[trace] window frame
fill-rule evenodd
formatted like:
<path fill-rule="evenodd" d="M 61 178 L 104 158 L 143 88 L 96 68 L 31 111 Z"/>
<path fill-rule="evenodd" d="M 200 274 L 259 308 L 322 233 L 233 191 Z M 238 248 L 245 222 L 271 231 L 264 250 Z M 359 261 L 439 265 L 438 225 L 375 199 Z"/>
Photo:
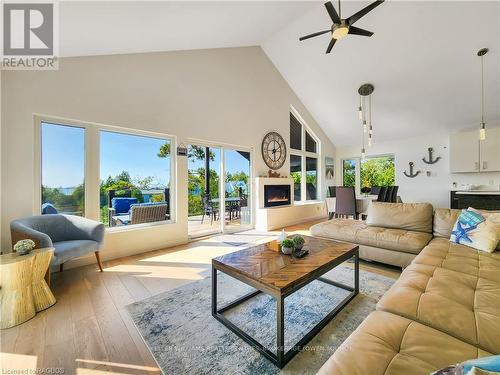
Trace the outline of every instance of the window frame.
<path fill-rule="evenodd" d="M 344 184 L 344 160 L 355 160 L 355 189 L 356 195 L 361 195 L 361 164 L 362 162 L 361 157 L 357 156 L 355 157 L 344 157 L 340 159 L 340 164 L 342 172 L 341 176 L 341 181 L 342 187 Z M 367 155 L 364 160 L 373 159 L 387 157 L 391 157 L 394 161 L 394 165 L 396 165 L 396 155 L 393 153 L 386 153 L 382 154 Z M 397 183 L 397 173 L 395 171 L 394 179 L 396 185 Z"/>
<path fill-rule="evenodd" d="M 289 162 L 292 155 L 301 157 L 301 184 L 300 195 L 301 199 L 297 202 L 294 198 L 293 204 L 304 204 L 317 202 L 321 201 L 322 195 L 321 191 L 322 181 L 322 173 L 319 172 L 322 170 L 321 149 L 321 144 L 320 140 L 307 124 L 297 111 L 296 109 L 291 106 L 290 108 L 290 112 L 299 122 L 302 126 L 301 131 L 301 150 L 293 149 L 289 146 Z M 317 160 L 316 179 L 316 190 L 316 199 L 312 200 L 307 200 L 307 184 L 306 179 L 307 173 L 306 158 L 313 158 Z M 309 133 L 310 137 L 316 142 L 316 153 L 306 151 L 306 132 Z"/>
<path fill-rule="evenodd" d="M 100 183 L 100 130 L 129 135 L 152 137 L 170 141 L 171 146 L 170 165 L 170 200 L 171 204 L 170 213 L 170 220 L 149 223 L 135 224 L 130 226 L 106 227 L 106 231 L 114 232 L 131 230 L 154 226 L 172 224 L 177 222 L 177 191 L 176 174 L 177 156 L 175 151 L 177 147 L 177 136 L 168 134 L 97 123 L 45 115 L 35 114 L 34 119 L 34 177 L 33 206 L 32 210 L 34 215 L 40 215 L 42 199 L 41 194 L 42 172 L 42 149 L 41 126 L 43 122 L 51 124 L 79 128 L 83 128 L 85 132 L 84 147 L 84 181 L 85 217 L 100 222 L 100 199 L 99 195 Z"/>

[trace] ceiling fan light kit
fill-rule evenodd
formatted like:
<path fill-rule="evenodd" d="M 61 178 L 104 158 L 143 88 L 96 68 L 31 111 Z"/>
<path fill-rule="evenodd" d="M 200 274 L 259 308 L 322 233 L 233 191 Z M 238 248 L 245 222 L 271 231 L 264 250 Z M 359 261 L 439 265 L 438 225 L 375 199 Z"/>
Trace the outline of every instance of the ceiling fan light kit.
<path fill-rule="evenodd" d="M 356 27 L 352 25 L 357 21 L 383 2 L 385 0 L 379 0 L 372 3 L 346 19 L 341 19 L 341 11 L 340 0 L 338 1 L 338 14 L 330 0 L 324 4 L 329 15 L 333 23 L 330 29 L 317 32 L 299 38 L 300 41 L 328 33 L 331 33 L 331 39 L 327 48 L 326 54 L 330 53 L 337 40 L 341 39 L 350 34 L 371 37 L 373 32 Z"/>

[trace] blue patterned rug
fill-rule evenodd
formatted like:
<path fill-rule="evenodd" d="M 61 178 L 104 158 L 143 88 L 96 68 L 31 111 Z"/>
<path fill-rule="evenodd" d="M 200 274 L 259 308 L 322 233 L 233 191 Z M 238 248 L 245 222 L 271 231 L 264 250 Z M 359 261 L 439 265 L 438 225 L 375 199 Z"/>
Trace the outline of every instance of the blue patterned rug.
<path fill-rule="evenodd" d="M 360 292 L 307 346 L 306 350 L 296 355 L 281 371 L 211 316 L 211 277 L 207 278 L 126 306 L 145 342 L 165 375 L 196 374 L 315 374 L 336 349 L 374 308 L 378 300 L 392 284 L 394 280 L 380 275 L 360 270 Z M 285 299 L 285 346 L 293 345 L 331 310 L 333 305 L 342 300 L 348 292 L 321 282 L 315 281 Z M 234 323 L 269 348 L 275 347 L 276 323 L 274 298 L 261 294 L 224 314 Z M 223 274 L 218 275 L 218 306 L 221 307 L 238 297 L 252 291 L 250 287 Z M 327 274 L 328 278 L 352 285 L 354 270 L 350 267 L 343 265 Z"/>

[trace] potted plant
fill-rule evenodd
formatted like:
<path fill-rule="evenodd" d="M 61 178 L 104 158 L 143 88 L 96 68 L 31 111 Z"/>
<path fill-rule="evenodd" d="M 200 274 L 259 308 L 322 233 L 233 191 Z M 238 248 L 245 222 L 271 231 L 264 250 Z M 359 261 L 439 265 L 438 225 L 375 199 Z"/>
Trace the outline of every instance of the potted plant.
<path fill-rule="evenodd" d="M 295 250 L 301 250 L 305 242 L 304 238 L 298 235 L 294 237 L 293 240 Z"/>
<path fill-rule="evenodd" d="M 13 248 L 15 252 L 20 254 L 21 255 L 26 255 L 30 253 L 35 247 L 35 243 L 33 240 L 29 239 L 26 239 L 18 241 Z"/>
<path fill-rule="evenodd" d="M 281 246 L 281 250 L 284 254 L 288 255 L 292 254 L 292 253 L 294 249 L 294 243 L 292 239 L 286 239 L 282 241 Z"/>
<path fill-rule="evenodd" d="M 366 196 L 370 194 L 369 193 L 371 192 L 371 187 L 365 186 L 361 188 L 361 192 Z"/>

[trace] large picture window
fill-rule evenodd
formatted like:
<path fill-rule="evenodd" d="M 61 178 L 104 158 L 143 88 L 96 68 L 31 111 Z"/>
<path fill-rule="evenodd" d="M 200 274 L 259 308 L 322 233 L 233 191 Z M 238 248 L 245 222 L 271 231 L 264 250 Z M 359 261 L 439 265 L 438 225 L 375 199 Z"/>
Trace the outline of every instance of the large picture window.
<path fill-rule="evenodd" d="M 318 199 L 318 191 L 319 176 L 318 172 L 319 148 L 319 141 L 312 133 L 294 114 L 290 113 L 290 174 L 294 182 L 294 201 L 312 201 Z"/>
<path fill-rule="evenodd" d="M 85 216 L 85 191 L 84 187 L 85 167 L 85 129 L 77 127 L 41 122 L 41 212 L 48 214 L 56 212 L 81 216 Z"/>
<path fill-rule="evenodd" d="M 350 186 L 355 187 L 358 192 L 363 188 L 367 188 L 383 186 L 395 186 L 395 162 L 394 155 L 383 155 L 377 156 L 368 157 L 363 160 L 359 158 L 351 158 L 342 160 L 343 172 L 343 186 Z"/>
<path fill-rule="evenodd" d="M 102 222 L 111 227 L 169 220 L 170 192 L 170 140 L 146 136 L 120 133 L 100 130 L 100 218 Z"/>
<path fill-rule="evenodd" d="M 172 185 L 172 140 L 168 137 L 153 133 L 130 130 L 117 130 L 117 128 L 77 122 L 60 124 L 56 121 L 44 119 L 39 121 L 40 170 L 36 169 L 40 176 L 40 213 L 45 214 L 63 213 L 83 216 L 103 222 L 107 226 L 125 229 L 136 224 L 161 223 L 171 221 L 173 217 L 173 209 L 171 205 Z"/>

